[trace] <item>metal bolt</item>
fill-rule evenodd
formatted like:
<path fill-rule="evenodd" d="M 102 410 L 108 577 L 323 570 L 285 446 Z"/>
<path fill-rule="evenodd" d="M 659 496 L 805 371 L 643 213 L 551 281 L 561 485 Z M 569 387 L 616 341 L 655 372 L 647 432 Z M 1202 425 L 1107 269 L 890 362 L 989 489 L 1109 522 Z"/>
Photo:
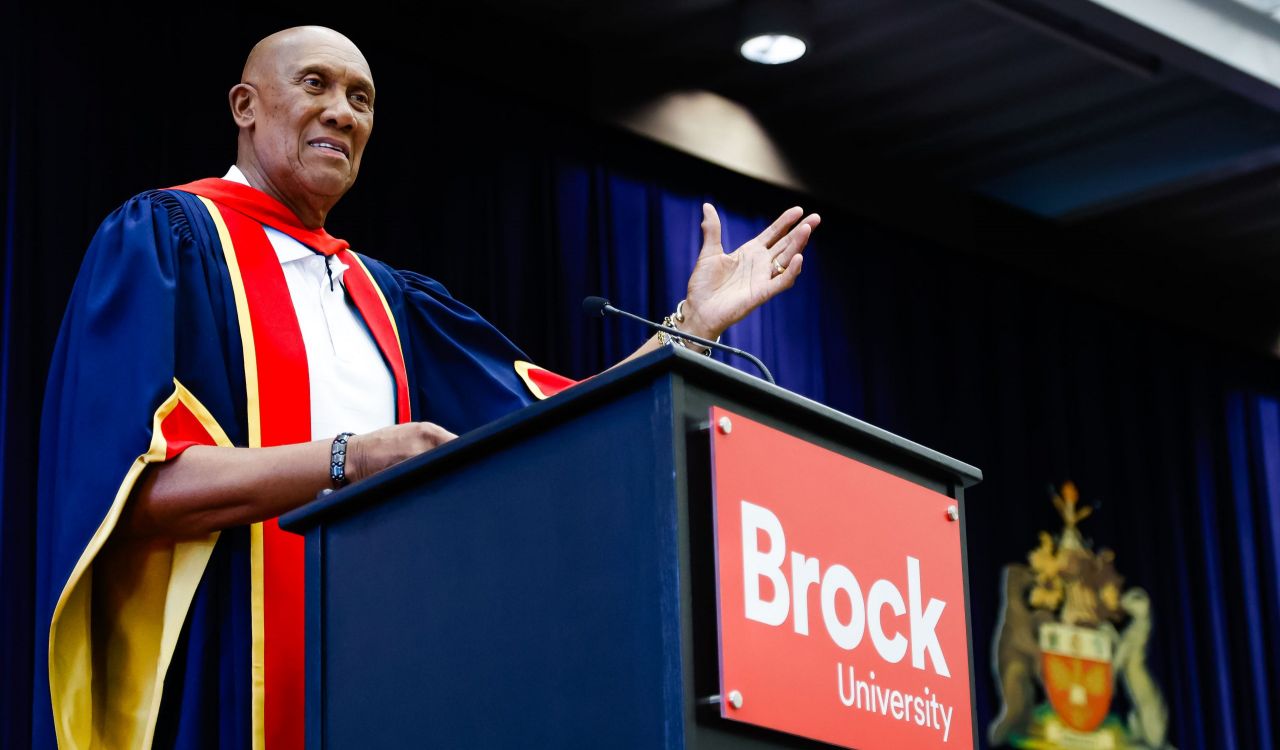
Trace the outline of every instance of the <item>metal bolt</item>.
<path fill-rule="evenodd" d="M 730 705 L 735 709 L 740 709 L 743 704 L 743 697 L 739 690 L 731 690 L 728 697 Z"/>
<path fill-rule="evenodd" d="M 722 416 L 718 421 L 718 426 L 722 434 L 730 434 L 732 430 L 732 424 L 728 416 Z"/>
<path fill-rule="evenodd" d="M 957 507 L 953 505 L 948 507 L 947 512 L 947 518 L 951 521 L 957 521 L 959 517 L 959 513 Z"/>

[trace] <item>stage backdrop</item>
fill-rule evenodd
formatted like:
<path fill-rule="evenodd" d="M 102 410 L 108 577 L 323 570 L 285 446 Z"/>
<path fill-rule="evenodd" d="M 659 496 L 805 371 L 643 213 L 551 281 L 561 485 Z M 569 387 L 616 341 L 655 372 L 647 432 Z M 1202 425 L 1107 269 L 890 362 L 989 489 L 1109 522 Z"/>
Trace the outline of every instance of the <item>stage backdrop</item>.
<path fill-rule="evenodd" d="M 699 205 L 707 199 L 722 209 L 728 247 L 744 241 L 790 204 L 823 211 L 824 220 L 796 289 L 727 333 L 725 341 L 759 353 L 786 387 L 983 468 L 987 479 L 967 496 L 980 734 L 1002 711 L 996 664 L 1011 615 L 1115 634 L 1116 649 L 1136 638 L 1133 622 L 1146 623 L 1141 668 L 1167 709 L 1166 741 L 1180 748 L 1263 748 L 1280 740 L 1280 482 L 1280 388 L 1275 365 L 949 249 L 913 239 L 910 227 L 886 227 L 870 217 L 776 190 L 453 75 L 430 75 L 411 65 L 412 49 L 374 47 L 353 33 L 369 52 L 380 86 L 378 122 L 359 185 L 334 214 L 328 228 L 364 252 L 435 277 L 523 345 L 534 360 L 572 376 L 586 376 L 630 352 L 646 334 L 627 324 L 582 318 L 579 301 L 593 293 L 655 320 L 672 310 L 698 249 Z M 45 659 L 32 653 L 32 611 L 33 467 L 45 368 L 70 283 L 95 224 L 135 191 L 223 173 L 232 160 L 234 135 L 222 94 L 236 78 L 241 51 L 266 28 L 247 30 L 233 53 L 225 39 L 161 37 L 152 53 L 169 62 L 147 67 L 133 48 L 9 39 L 4 126 L 3 337 L 0 341 L 0 455 L 5 456 L 0 499 L 0 746 L 29 745 L 30 712 L 45 710 L 47 696 L 30 696 L 30 675 Z M 1054 706 L 1045 643 L 1022 648 L 1037 681 L 1012 681 L 1044 723 L 1046 710 L 1069 714 L 1075 695 Z M 1131 706 L 1139 727 L 1161 719 L 1136 671 L 1117 675 L 1105 709 L 1127 724 Z M 141 100 L 99 89 L 95 54 L 126 55 L 148 93 Z M 21 18 L 36 39 L 59 30 L 53 18 Z M 1018 571 L 1030 577 L 1016 589 L 1013 615 L 1003 591 Z M 1089 667 L 1087 654 L 1064 655 L 1073 668 Z"/>

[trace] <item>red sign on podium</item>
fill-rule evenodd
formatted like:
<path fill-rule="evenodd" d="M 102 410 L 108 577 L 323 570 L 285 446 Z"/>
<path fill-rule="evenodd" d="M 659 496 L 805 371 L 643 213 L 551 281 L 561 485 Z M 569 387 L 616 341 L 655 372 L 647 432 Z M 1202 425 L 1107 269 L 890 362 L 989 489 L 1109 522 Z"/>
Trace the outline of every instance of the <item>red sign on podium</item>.
<path fill-rule="evenodd" d="M 727 718 L 858 750 L 887 750 L 974 747 L 960 533 L 954 499 L 714 406 L 711 411 L 722 715 Z"/>

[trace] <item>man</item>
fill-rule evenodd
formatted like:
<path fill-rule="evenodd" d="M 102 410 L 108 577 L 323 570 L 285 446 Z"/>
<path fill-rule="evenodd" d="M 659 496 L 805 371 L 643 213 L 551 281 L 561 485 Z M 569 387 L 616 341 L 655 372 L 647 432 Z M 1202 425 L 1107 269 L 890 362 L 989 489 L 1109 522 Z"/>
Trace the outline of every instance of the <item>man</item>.
<path fill-rule="evenodd" d="M 229 99 L 239 129 L 237 162 L 227 176 L 136 196 L 104 222 L 89 249 L 69 305 L 50 373 L 41 443 L 39 609 L 48 624 L 48 673 L 37 675 L 37 696 L 48 690 L 53 708 L 37 704 L 35 742 L 70 747 L 302 746 L 302 540 L 279 531 L 274 519 L 331 486 L 358 480 L 527 404 L 533 397 L 514 364 L 524 356 L 508 340 L 429 279 L 356 255 L 322 230 L 327 214 L 354 182 L 373 122 L 375 89 L 369 65 L 354 44 L 329 28 L 301 27 L 276 33 L 255 46 Z M 796 280 L 805 243 L 820 219 L 793 207 L 758 238 L 725 255 L 715 211 L 704 206 L 704 243 L 681 310 L 681 328 L 711 338 Z M 632 356 L 657 348 L 653 338 Z"/>

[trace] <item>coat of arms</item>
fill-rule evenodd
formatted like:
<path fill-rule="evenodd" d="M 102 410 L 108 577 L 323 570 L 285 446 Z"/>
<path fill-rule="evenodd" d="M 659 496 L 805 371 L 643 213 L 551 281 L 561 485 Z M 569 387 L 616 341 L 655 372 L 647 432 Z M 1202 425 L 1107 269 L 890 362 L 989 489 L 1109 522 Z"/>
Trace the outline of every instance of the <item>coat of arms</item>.
<path fill-rule="evenodd" d="M 1028 554 L 1027 564 L 1008 564 L 1003 571 L 1004 608 L 996 629 L 993 663 L 1003 702 L 1002 710 L 987 730 L 992 745 L 1041 750 L 1174 750 L 1167 742 L 1168 708 L 1146 664 L 1146 649 L 1152 626 L 1151 600 L 1141 587 L 1123 588 L 1124 580 L 1115 567 L 1115 552 L 1105 548 L 1095 553 L 1079 531 L 1077 524 L 1092 514 L 1094 508 L 1080 505 L 1076 485 L 1067 481 L 1052 497 L 1065 526 L 1057 536 L 1041 531 L 1038 546 Z M 1112 707 L 1117 685 L 1123 690 L 1129 709 L 1123 718 Z"/>

